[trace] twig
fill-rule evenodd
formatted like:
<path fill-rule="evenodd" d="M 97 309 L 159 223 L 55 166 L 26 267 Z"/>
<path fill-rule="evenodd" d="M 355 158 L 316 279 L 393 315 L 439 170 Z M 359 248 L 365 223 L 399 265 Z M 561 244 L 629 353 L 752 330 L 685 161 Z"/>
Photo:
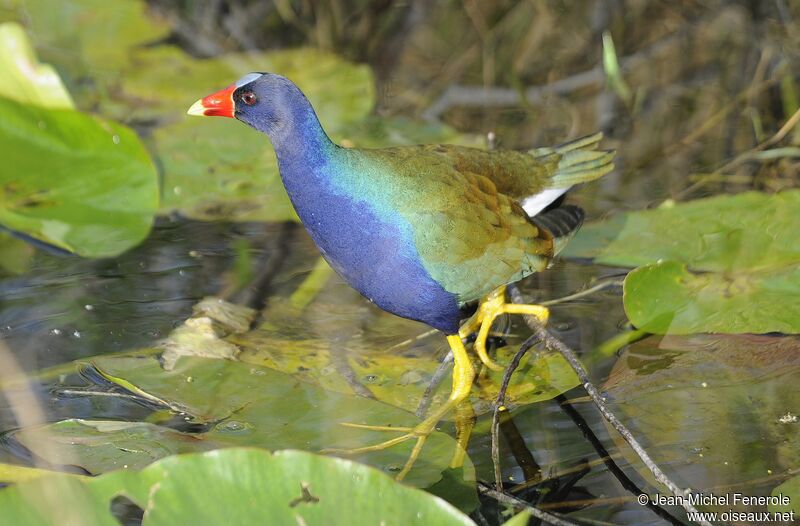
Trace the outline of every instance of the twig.
<path fill-rule="evenodd" d="M 434 373 L 421 399 L 415 414 L 421 418 L 425 415 L 432 401 L 433 394 L 444 378 L 450 365 L 454 360 L 452 351 L 449 351 Z"/>
<path fill-rule="evenodd" d="M 501 503 L 524 509 L 539 520 L 544 521 L 555 526 L 579 526 L 578 524 L 564 519 L 558 516 L 541 510 L 520 499 L 479 482 L 478 487 L 479 493 L 492 498 Z"/>
<path fill-rule="evenodd" d="M 509 412 L 505 412 L 501 415 L 500 422 L 500 429 L 511 452 L 520 468 L 522 469 L 524 480 L 534 486 L 543 480 L 543 476 L 541 467 L 536 461 L 532 453 L 525 443 L 525 439 L 517 426 L 513 417 Z"/>
<path fill-rule="evenodd" d="M 375 400 L 376 398 L 369 388 L 368 388 L 360 382 L 355 372 L 350 365 L 345 355 L 342 346 L 334 342 L 329 354 L 331 363 L 338 374 L 345 380 L 356 395 Z"/>
<path fill-rule="evenodd" d="M 505 396 L 512 375 L 519 365 L 522 358 L 528 351 L 539 339 L 534 335 L 530 337 L 522 344 L 505 371 L 502 381 L 494 406 L 491 429 L 491 454 L 493 463 L 496 487 L 498 491 L 503 489 L 502 478 L 499 457 L 499 415 L 502 410 L 505 410 Z"/>
<path fill-rule="evenodd" d="M 556 299 L 538 302 L 541 306 L 549 306 L 577 299 L 588 296 L 598 291 L 614 286 L 622 286 L 623 282 L 622 280 L 612 280 L 608 281 L 605 281 L 590 288 Z"/>
<path fill-rule="evenodd" d="M 583 435 L 595 449 L 600 458 L 609 470 L 626 490 L 636 496 L 640 495 L 644 493 L 619 467 L 612 459 L 609 453 L 594 433 L 583 417 L 561 393 L 555 399 L 563 411 L 571 418 Z M 674 525 L 683 526 L 684 523 L 673 516 L 665 509 L 648 499 L 646 506 L 653 510 L 654 513 Z"/>
<path fill-rule="evenodd" d="M 569 347 L 551 334 L 536 320 L 528 316 L 523 317 L 527 324 L 538 338 L 550 349 L 556 350 L 561 353 L 576 373 L 582 385 L 603 416 L 625 440 L 648 468 L 655 478 L 659 482 L 669 489 L 672 494 L 679 498 L 684 509 L 688 512 L 695 514 L 699 512 L 689 501 L 689 491 L 682 489 L 665 474 L 653 460 L 632 434 L 610 410 L 603 400 L 577 356 Z M 513 302 L 523 304 L 524 300 L 517 286 L 510 285 L 508 289 Z M 710 522 L 703 520 L 696 521 L 703 526 L 712 526 Z"/>
<path fill-rule="evenodd" d="M 429 337 L 440 333 L 437 329 L 431 329 L 433 330 L 426 331 L 412 338 L 407 339 L 401 342 L 395 344 L 388 348 L 387 352 L 396 350 L 411 345 L 416 342 Z"/>

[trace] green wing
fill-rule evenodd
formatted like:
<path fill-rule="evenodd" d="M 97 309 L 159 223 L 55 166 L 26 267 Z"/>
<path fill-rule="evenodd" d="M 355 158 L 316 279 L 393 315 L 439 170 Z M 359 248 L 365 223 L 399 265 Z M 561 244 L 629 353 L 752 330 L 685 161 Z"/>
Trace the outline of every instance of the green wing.
<path fill-rule="evenodd" d="M 434 279 L 463 302 L 477 299 L 501 285 L 515 281 L 533 272 L 545 268 L 553 253 L 553 244 L 548 235 L 531 222 L 516 200 L 499 190 L 494 177 L 510 189 L 515 175 L 509 168 L 515 164 L 501 161 L 505 155 L 449 146 L 445 147 L 404 147 L 362 152 L 381 168 L 371 173 L 382 180 L 372 182 L 382 186 L 393 209 L 413 225 L 414 241 L 424 266 Z M 535 168 L 545 177 L 547 168 L 525 160 L 520 165 L 527 169 Z M 522 161 L 526 155 L 508 151 L 509 157 Z M 470 169 L 483 168 L 487 173 L 477 173 Z M 464 159 L 473 153 L 472 159 Z"/>
<path fill-rule="evenodd" d="M 414 146 L 358 151 L 371 168 L 368 175 L 371 188 L 379 187 L 387 203 L 413 226 L 415 244 L 423 265 L 433 278 L 462 302 L 468 302 L 482 297 L 501 285 L 517 281 L 530 274 L 544 269 L 582 221 L 582 213 L 564 222 L 563 217 L 556 218 L 560 225 L 568 225 L 567 232 L 552 232 L 549 224 L 530 219 L 519 203 L 525 198 L 550 188 L 561 188 L 587 180 L 598 178 L 612 169 L 613 152 L 597 151 L 596 147 L 603 135 L 595 134 L 554 148 L 540 149 L 528 153 L 512 151 L 489 151 L 449 145 Z"/>

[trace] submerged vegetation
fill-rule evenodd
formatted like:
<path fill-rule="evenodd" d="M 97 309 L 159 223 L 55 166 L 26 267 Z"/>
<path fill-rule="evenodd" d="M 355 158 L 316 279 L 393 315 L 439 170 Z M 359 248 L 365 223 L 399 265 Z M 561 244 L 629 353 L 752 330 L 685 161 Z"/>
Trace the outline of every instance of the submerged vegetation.
<path fill-rule="evenodd" d="M 567 356 L 527 338 L 532 332 L 517 319 L 495 325 L 493 357 L 511 372 L 482 370 L 468 403 L 433 433 L 403 484 L 392 481 L 412 449 L 411 443 L 342 459 L 320 453 L 378 443 L 385 435 L 340 423 L 410 427 L 448 396 L 446 349 L 423 326 L 374 309 L 332 273 L 301 229 L 281 184 L 274 154 L 265 139 L 222 119 L 196 125 L 183 115 L 191 102 L 252 70 L 277 72 L 293 79 L 309 97 L 330 136 L 346 147 L 436 143 L 527 149 L 602 129 L 608 147 L 618 149 L 617 172 L 568 198 L 589 211 L 589 219 L 552 270 L 525 281 L 521 292 L 552 308 L 551 333 L 576 350 L 607 403 L 677 486 L 707 493 L 782 494 L 800 511 L 798 407 L 800 254 L 796 232 L 800 230 L 800 10 L 788 2 L 701 1 L 493 2 L 258 1 L 0 0 L 0 371 L 0 483 L 0 522 L 11 524 L 261 524 L 267 515 L 276 524 L 396 524 L 525 524 L 529 521 L 634 524 L 689 521 L 680 507 L 636 504 L 639 494 L 668 492 L 590 405 Z M 475 422 L 464 465 L 453 469 L 454 427 Z"/>

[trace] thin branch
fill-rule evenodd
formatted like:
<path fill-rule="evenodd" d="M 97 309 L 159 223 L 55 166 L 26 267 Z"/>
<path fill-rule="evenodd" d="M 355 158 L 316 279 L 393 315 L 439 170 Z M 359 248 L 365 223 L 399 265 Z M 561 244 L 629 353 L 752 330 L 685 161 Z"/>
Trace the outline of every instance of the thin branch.
<path fill-rule="evenodd" d="M 508 412 L 503 412 L 500 419 L 500 429 L 511 452 L 520 468 L 522 469 L 524 480 L 532 484 L 536 484 L 542 481 L 543 477 L 541 466 L 537 462 L 527 445 L 524 437 L 517 426 L 513 416 Z"/>
<path fill-rule="evenodd" d="M 587 372 L 573 350 L 546 330 L 544 326 L 530 316 L 524 316 L 525 321 L 537 337 L 544 343 L 547 348 L 560 352 L 574 370 L 584 388 L 603 416 L 626 441 L 658 481 L 670 490 L 672 494 L 679 498 L 685 510 L 691 513 L 698 513 L 697 509 L 689 502 L 689 489 L 683 490 L 665 474 L 631 433 L 611 411 L 603 400 L 597 389 L 591 381 Z M 511 284 L 508 289 L 513 302 L 521 304 L 525 303 L 519 289 Z M 703 520 L 696 521 L 703 526 L 712 526 L 710 522 Z"/>
<path fill-rule="evenodd" d="M 545 306 L 549 306 L 577 299 L 585 297 L 601 290 L 615 286 L 623 286 L 623 280 L 608 280 L 610 281 L 605 281 L 590 288 L 560 298 L 539 302 L 540 305 Z"/>
<path fill-rule="evenodd" d="M 554 398 L 563 411 L 571 418 L 583 435 L 593 447 L 607 468 L 627 491 L 637 496 L 644 493 L 622 470 L 613 460 L 608 452 L 583 417 L 567 399 L 561 394 Z M 684 523 L 673 516 L 665 509 L 648 499 L 646 506 L 650 508 L 655 514 L 674 525 L 683 526 Z"/>
<path fill-rule="evenodd" d="M 534 335 L 530 337 L 522 344 L 505 371 L 502 381 L 494 406 L 491 429 L 491 453 L 494 470 L 496 488 L 499 492 L 503 488 L 501 470 L 499 458 L 499 416 L 501 411 L 505 410 L 505 398 L 507 389 L 512 375 L 519 365 L 520 361 L 528 351 L 539 339 Z"/>
<path fill-rule="evenodd" d="M 520 508 L 525 510 L 538 519 L 546 522 L 555 526 L 579 526 L 577 523 L 569 521 L 556 515 L 541 510 L 520 499 L 479 482 L 478 489 L 481 494 L 492 498 L 501 503 Z"/>
<path fill-rule="evenodd" d="M 449 351 L 434 373 L 421 399 L 417 409 L 414 414 L 421 418 L 425 415 L 432 401 L 433 394 L 438 386 L 440 385 L 447 373 L 449 366 L 453 363 L 454 359 L 452 351 Z"/>
<path fill-rule="evenodd" d="M 336 371 L 347 383 L 356 395 L 375 400 L 377 399 L 370 389 L 360 382 L 355 372 L 348 361 L 344 349 L 335 341 L 329 353 L 331 363 Z"/>

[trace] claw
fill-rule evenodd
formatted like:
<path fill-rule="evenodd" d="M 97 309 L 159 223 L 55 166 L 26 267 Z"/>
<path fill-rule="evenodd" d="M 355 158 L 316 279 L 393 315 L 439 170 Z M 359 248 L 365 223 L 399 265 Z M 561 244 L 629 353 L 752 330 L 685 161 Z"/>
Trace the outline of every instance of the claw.
<path fill-rule="evenodd" d="M 489 357 L 486 347 L 486 342 L 495 319 L 502 314 L 521 314 L 534 316 L 546 325 L 549 315 L 549 311 L 546 307 L 538 305 L 526 305 L 507 303 L 505 299 L 506 286 L 502 286 L 485 297 L 481 302 L 475 314 L 463 324 L 459 332 L 460 337 L 465 338 L 478 329 L 477 337 L 474 344 L 475 350 L 482 363 L 488 368 L 495 371 L 501 371 L 505 369 Z"/>
<path fill-rule="evenodd" d="M 407 427 L 379 426 L 349 423 L 341 423 L 347 427 L 377 431 L 398 432 L 405 433 L 400 436 L 374 445 L 350 449 L 337 449 L 331 448 L 323 450 L 322 453 L 346 455 L 354 455 L 382 450 L 412 439 L 416 439 L 416 443 L 405 465 L 396 477 L 398 481 L 403 479 L 409 473 L 420 454 L 428 437 L 442 418 L 468 396 L 475 374 L 474 369 L 459 335 L 451 335 L 447 337 L 453 353 L 454 359 L 453 384 L 451 394 L 448 400 L 419 424 L 411 428 Z M 464 454 L 460 450 L 465 449 L 465 445 L 459 442 L 458 449 L 454 455 L 453 463 L 463 459 Z"/>
<path fill-rule="evenodd" d="M 504 369 L 489 357 L 486 348 L 486 342 L 494 320 L 502 314 L 520 314 L 536 316 L 542 323 L 548 322 L 549 310 L 545 306 L 532 305 L 508 304 L 505 299 L 505 285 L 494 291 L 483 300 L 475 314 L 463 324 L 457 335 L 447 336 L 454 358 L 453 384 L 450 397 L 445 403 L 415 427 L 405 427 L 383 426 L 349 423 L 341 423 L 347 427 L 374 431 L 391 432 L 401 432 L 399 436 L 374 445 L 350 449 L 326 449 L 321 452 L 342 455 L 354 455 L 383 450 L 412 439 L 417 440 L 406 463 L 395 479 L 402 480 L 409 473 L 420 454 L 428 437 L 433 431 L 438 422 L 451 410 L 467 398 L 474 380 L 475 372 L 462 340 L 474 332 L 478 332 L 475 344 L 475 349 L 482 363 L 490 369 L 498 371 Z M 473 418 L 457 412 L 456 416 L 457 438 L 458 445 L 451 464 L 453 468 L 461 465 L 466 454 L 466 449 Z"/>

